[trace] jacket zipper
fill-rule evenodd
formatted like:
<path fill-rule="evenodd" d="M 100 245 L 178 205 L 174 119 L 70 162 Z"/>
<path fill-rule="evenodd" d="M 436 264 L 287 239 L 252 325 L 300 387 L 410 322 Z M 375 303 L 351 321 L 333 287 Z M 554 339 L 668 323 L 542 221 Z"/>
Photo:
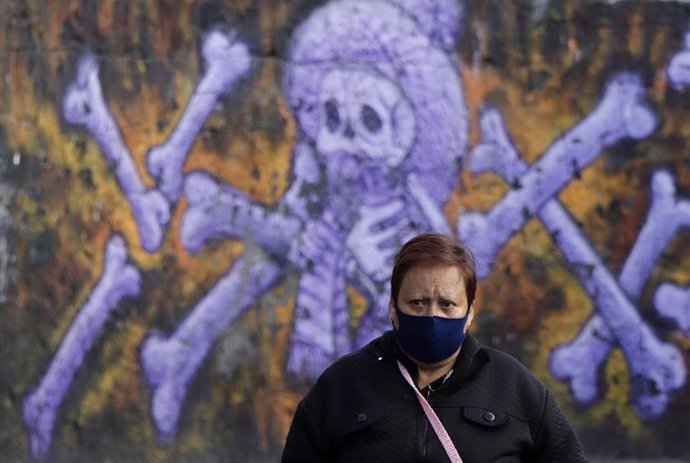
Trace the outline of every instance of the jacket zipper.
<path fill-rule="evenodd" d="M 425 457 L 427 456 L 427 452 L 428 430 L 430 424 L 428 418 L 424 414 L 424 425 L 422 429 L 422 456 Z M 431 393 L 431 388 L 427 386 L 426 399 L 428 403 Z"/>

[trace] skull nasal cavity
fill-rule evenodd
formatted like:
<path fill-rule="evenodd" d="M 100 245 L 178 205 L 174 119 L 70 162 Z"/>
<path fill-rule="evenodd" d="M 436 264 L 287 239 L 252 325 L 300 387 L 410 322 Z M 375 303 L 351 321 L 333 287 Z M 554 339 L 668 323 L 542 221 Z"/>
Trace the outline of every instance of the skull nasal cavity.
<path fill-rule="evenodd" d="M 325 102 L 324 106 L 326 118 L 326 123 L 328 130 L 332 133 L 336 132 L 339 127 L 341 122 L 339 113 L 338 108 L 336 104 L 333 100 L 328 100 L 330 101 Z"/>
<path fill-rule="evenodd" d="M 343 134 L 345 138 L 350 139 L 350 140 L 354 138 L 355 134 L 355 133 L 349 121 L 348 121 L 344 130 Z"/>
<path fill-rule="evenodd" d="M 378 133 L 381 129 L 382 125 L 382 121 L 380 117 L 376 111 L 372 107 L 368 105 L 363 105 L 361 109 L 361 118 L 364 125 L 369 132 L 374 133 Z"/>

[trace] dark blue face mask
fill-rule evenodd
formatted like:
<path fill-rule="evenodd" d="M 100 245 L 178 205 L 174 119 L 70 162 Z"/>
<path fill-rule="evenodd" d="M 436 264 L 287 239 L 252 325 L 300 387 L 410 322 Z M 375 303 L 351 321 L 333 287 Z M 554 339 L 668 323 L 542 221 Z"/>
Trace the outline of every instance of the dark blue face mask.
<path fill-rule="evenodd" d="M 418 361 L 427 364 L 433 364 L 448 358 L 459 349 L 465 338 L 465 326 L 470 312 L 469 308 L 464 318 L 446 318 L 435 316 L 414 316 L 403 313 L 395 300 L 394 305 L 398 321 L 398 327 L 395 331 L 397 341 L 402 350 L 408 355 Z"/>

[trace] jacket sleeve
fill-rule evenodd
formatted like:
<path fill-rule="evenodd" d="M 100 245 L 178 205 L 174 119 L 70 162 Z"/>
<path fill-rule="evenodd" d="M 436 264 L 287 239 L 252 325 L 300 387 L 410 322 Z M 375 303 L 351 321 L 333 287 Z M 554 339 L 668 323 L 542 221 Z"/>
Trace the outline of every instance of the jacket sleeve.
<path fill-rule="evenodd" d="M 551 394 L 547 390 L 542 418 L 537 430 L 534 447 L 529 461 L 544 463 L 554 463 L 558 462 L 569 463 L 588 463 L 581 443 L 577 435 Z"/>
<path fill-rule="evenodd" d="M 333 460 L 328 453 L 324 439 L 322 426 L 318 423 L 314 416 L 310 413 L 306 404 L 303 400 L 298 406 L 293 419 L 286 441 L 281 460 L 282 463 L 307 463 L 328 462 Z"/>

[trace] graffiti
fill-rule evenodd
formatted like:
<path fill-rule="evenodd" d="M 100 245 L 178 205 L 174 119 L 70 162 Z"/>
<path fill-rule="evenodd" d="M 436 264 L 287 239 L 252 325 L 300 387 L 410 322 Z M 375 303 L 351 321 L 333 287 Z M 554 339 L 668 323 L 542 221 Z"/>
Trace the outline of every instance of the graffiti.
<path fill-rule="evenodd" d="M 445 50 L 433 45 L 411 16 L 387 2 L 333 3 L 313 14 L 295 34 L 287 79 L 287 94 L 305 138 L 301 143 L 315 146 L 316 165 L 323 165 L 326 194 L 301 239 L 306 242 L 301 262 L 322 262 L 304 276 L 297 300 L 292 349 L 287 369 L 297 373 L 306 368 L 308 378 L 313 379 L 333 360 L 354 347 L 352 340 L 340 339 L 347 330 L 332 330 L 347 321 L 346 302 L 334 294 L 313 294 L 312 278 L 320 279 L 337 270 L 320 260 L 321 244 L 334 243 L 333 263 L 342 253 L 349 261 L 338 271 L 348 273 L 348 281 L 367 295 L 371 305 L 355 339 L 354 346 L 362 346 L 388 326 L 386 282 L 394 250 L 417 231 L 437 228 L 450 229 L 439 210 L 456 184 L 460 161 L 465 149 L 467 125 L 463 97 L 457 84 L 458 70 Z M 440 23 L 429 36 L 452 37 L 455 32 Z M 331 39 L 324 44 L 322 33 L 327 24 L 331 27 Z M 445 104 L 429 104 L 440 94 L 446 94 Z M 366 38 L 373 33 L 384 38 L 371 44 Z M 353 18 L 360 25 L 353 29 L 344 17 Z M 323 332 L 336 334 L 332 342 Z M 324 312 L 333 320 L 323 323 Z M 403 5 L 424 10 L 424 5 Z M 318 171 L 314 168 L 309 177 L 315 178 Z M 376 18 L 391 18 L 389 24 Z M 313 226 L 315 219 L 324 222 Z"/>
<path fill-rule="evenodd" d="M 440 207 L 456 182 L 459 155 L 463 152 L 466 119 L 456 70 L 446 52 L 432 47 L 407 14 L 387 2 L 329 4 L 316 12 L 295 33 L 286 79 L 286 92 L 302 132 L 293 150 L 294 180 L 275 208 L 267 208 L 200 171 L 187 176 L 184 190 L 191 203 L 183 218 L 182 241 L 191 250 L 212 238 L 241 238 L 256 245 L 254 255 L 245 254 L 169 338 L 153 337 L 142 348 L 142 363 L 154 390 L 153 415 L 162 438 L 174 436 L 180 409 L 191 378 L 216 336 L 283 276 L 287 264 L 302 272 L 287 370 L 311 382 L 334 359 L 371 339 L 387 323 L 385 271 L 397 246 L 416 231 L 439 226 Z M 370 309 L 356 337 L 349 336 L 345 284 L 355 285 L 368 297 Z M 385 25 L 371 18 L 388 17 L 405 32 L 382 43 L 371 42 L 356 34 L 370 34 Z M 413 65 L 400 61 L 381 61 L 394 52 L 424 52 L 424 60 Z M 447 106 L 439 106 L 434 112 L 421 110 L 422 103 L 434 98 L 429 89 L 447 94 Z M 423 130 L 434 119 L 448 121 L 448 127 L 425 136 Z M 356 18 L 360 31 L 343 22 L 343 18 Z M 324 42 L 322 32 L 328 23 L 332 40 Z M 231 300 L 234 308 L 231 316 L 226 307 Z M 218 327 L 213 336 L 208 336 L 210 326 Z M 366 233 L 367 241 L 355 238 Z M 416 87 L 407 81 L 416 77 Z M 413 75 L 399 74 L 406 69 Z"/>
<path fill-rule="evenodd" d="M 598 395 L 597 386 L 598 370 L 616 340 L 622 346 L 630 365 L 633 384 L 633 403 L 638 413 L 645 418 L 657 417 L 665 411 L 671 394 L 684 385 L 686 377 L 685 367 L 680 350 L 672 344 L 661 342 L 644 322 L 629 299 L 637 299 L 666 243 L 659 241 L 658 228 L 672 229 L 670 216 L 653 217 L 657 220 L 647 221 L 654 227 L 641 234 L 618 281 L 611 275 L 567 212 L 556 199 L 548 199 L 537 213 L 597 307 L 598 312 L 583 329 L 580 337 L 571 344 L 557 348 L 553 353 L 550 362 L 551 372 L 558 378 L 568 382 L 575 398 L 582 403 L 590 402 Z M 474 152 L 478 159 L 471 164 L 474 171 L 490 169 L 521 190 L 536 181 L 525 173 L 528 168 L 520 159 L 516 150 L 509 142 L 505 127 L 495 111 L 487 110 L 482 116 L 483 142 Z M 644 136 L 654 129 L 654 119 L 640 107 L 635 117 L 636 127 L 627 136 Z M 619 76 L 609 85 L 600 109 L 613 94 L 624 94 L 610 87 L 632 84 L 631 95 L 640 93 L 639 82 L 629 76 Z M 668 184 L 672 182 L 667 173 L 658 173 L 655 177 L 654 199 L 668 194 Z M 615 133 L 619 122 L 610 113 L 596 125 L 602 135 Z M 505 220 L 487 227 L 482 223 L 482 239 L 499 235 L 498 228 L 507 225 Z M 584 138 L 583 128 L 587 126 L 584 122 L 565 135 L 564 139 Z M 477 218 L 465 214 L 458 223 L 462 234 L 470 220 L 477 224 Z M 669 203 L 660 199 L 653 202 L 652 214 Z M 572 147 L 567 154 L 579 160 L 586 156 Z M 558 164 L 580 169 L 578 163 L 562 160 Z M 634 114 L 635 111 L 620 111 L 623 106 L 619 100 L 614 113 Z M 540 161 L 556 151 L 549 150 Z M 586 146 L 587 142 L 579 141 L 577 147 Z M 477 236 L 474 229 L 466 237 Z M 590 117 L 604 115 L 595 111 Z M 637 125 L 641 121 L 648 121 L 648 125 Z M 546 173 L 546 168 L 541 166 L 540 174 Z M 534 207 L 534 201 L 524 207 Z M 489 213 L 488 218 L 500 216 Z M 568 175 L 567 168 L 560 175 Z"/>
<path fill-rule="evenodd" d="M 38 387 L 28 392 L 24 404 L 24 420 L 27 427 L 30 451 L 35 457 L 44 457 L 49 449 L 57 410 L 63 399 L 73 377 L 93 343 L 95 336 L 100 332 L 110 313 L 118 304 L 123 297 L 139 295 L 141 279 L 138 269 L 127 262 L 127 251 L 125 241 L 118 235 L 114 235 L 106 246 L 103 272 L 100 279 L 92 291 L 87 301 L 76 316 Z"/>
<path fill-rule="evenodd" d="M 117 126 L 106 105 L 98 78 L 98 65 L 94 56 L 86 55 L 79 61 L 76 81 L 68 88 L 64 98 L 64 115 L 66 120 L 73 124 L 84 126 L 99 144 L 107 161 L 114 169 L 115 175 L 122 190 L 129 202 L 135 218 L 139 226 L 139 233 L 144 249 L 151 252 L 159 246 L 163 235 L 162 227 L 169 221 L 169 206 L 161 193 L 157 190 L 147 190 L 143 182 L 138 176 L 132 156 L 128 151 Z"/>
<path fill-rule="evenodd" d="M 102 95 L 96 59 L 88 54 L 79 61 L 76 80 L 64 97 L 64 117 L 73 124 L 84 126 L 99 144 L 131 206 L 144 250 L 154 252 L 160 245 L 171 208 L 183 190 L 189 202 L 181 227 L 181 240 L 187 249 L 194 252 L 210 239 L 243 238 L 246 243 L 253 243 L 170 336 L 151 334 L 141 347 L 141 363 L 152 394 L 151 413 L 161 440 L 173 439 L 189 383 L 218 336 L 286 273 L 286 263 L 302 271 L 288 370 L 311 381 L 335 358 L 367 342 L 387 324 L 387 271 L 395 248 L 419 230 L 451 230 L 440 209 L 455 185 L 466 140 L 467 122 L 456 63 L 442 46 L 451 46 L 457 19 L 444 23 L 420 14 L 421 24 L 405 10 L 385 1 L 335 2 L 314 13 L 295 34 L 285 88 L 302 132 L 293 154 L 295 180 L 276 208 L 266 208 L 231 186 L 220 183 L 203 171 L 183 175 L 183 165 L 193 140 L 214 105 L 248 69 L 247 47 L 235 39 L 232 31 L 213 30 L 205 36 L 203 49 L 206 71 L 169 141 L 150 150 L 147 160 L 148 171 L 158 182 L 155 188 L 146 190 Z M 51 394 L 51 407 L 43 407 L 45 393 L 28 397 L 25 414 L 34 456 L 47 453 L 55 412 L 71 377 L 47 374 L 42 384 L 61 389 L 62 394 Z M 368 297 L 370 308 L 356 337 L 347 336 L 345 284 L 357 285 Z M 70 345 L 69 336 L 89 336 L 96 327 L 76 323 L 62 345 Z M 332 41 L 323 42 L 323 27 L 330 25 Z M 400 2 L 402 8 L 425 9 L 422 4 Z M 386 38 L 376 43 L 366 39 L 372 32 Z M 396 28 L 383 35 L 389 23 L 376 19 L 387 17 Z M 64 361 L 58 352 L 50 367 Z M 447 11 L 459 14 L 455 3 Z M 358 28 L 349 25 L 354 18 Z"/>
<path fill-rule="evenodd" d="M 183 248 L 193 255 L 217 240 L 238 240 L 244 244 L 243 251 L 170 333 L 151 330 L 138 348 L 141 373 L 150 393 L 150 413 L 159 441 L 175 441 L 190 385 L 218 339 L 265 295 L 291 275 L 298 275 L 285 372 L 297 385 L 311 384 L 330 363 L 388 329 L 389 273 L 395 250 L 412 235 L 431 230 L 457 235 L 476 253 L 479 278 L 490 277 L 507 242 L 535 217 L 541 221 L 596 310 L 572 341 L 557 346 L 549 353 L 548 368 L 554 378 L 566 383 L 575 402 L 585 406 L 600 398 L 601 367 L 619 346 L 629 367 L 632 407 L 643 420 L 661 417 L 687 378 L 683 353 L 673 342 L 661 338 L 641 312 L 639 301 L 665 249 L 679 232 L 690 225 L 690 201 L 677 192 L 671 172 L 659 169 L 652 175 L 648 213 L 618 276 L 613 274 L 558 196 L 608 149 L 624 140 L 645 140 L 657 130 L 661 120 L 647 100 L 640 74 L 622 71 L 609 77 L 596 107 L 553 141 L 537 160 L 528 165 L 514 142 L 500 110 L 486 103 L 477 115 L 479 141 L 468 151 L 470 123 L 456 47 L 462 21 L 461 4 L 454 0 L 333 0 L 315 9 L 292 33 L 283 71 L 283 92 L 297 126 L 287 189 L 274 205 L 263 204 L 247 192 L 205 170 L 184 171 L 192 146 L 219 101 L 254 71 L 249 48 L 230 26 L 210 28 L 202 37 L 203 73 L 167 141 L 150 148 L 146 157 L 146 173 L 157 183 L 147 188 L 102 91 L 97 56 L 85 53 L 76 64 L 76 77 L 63 94 L 62 115 L 71 126 L 82 128 L 95 140 L 131 210 L 142 249 L 151 254 L 159 252 L 177 207 L 184 203 L 178 233 Z M 140 270 L 130 261 L 126 242 L 115 232 L 106 245 L 102 275 L 73 320 L 36 387 L 26 390 L 23 414 L 31 455 L 39 459 L 48 455 L 59 408 L 76 373 L 109 316 L 123 298 L 142 294 Z M 453 227 L 445 209 L 463 174 L 478 175 L 487 171 L 495 174 L 510 187 L 486 212 L 461 210 Z M 654 292 L 655 313 L 690 336 L 690 288 L 665 281 Z M 677 91 L 690 84 L 690 31 L 683 48 L 670 60 L 665 74 Z M 363 314 L 354 323 L 347 289 L 354 288 L 367 303 Z"/>

